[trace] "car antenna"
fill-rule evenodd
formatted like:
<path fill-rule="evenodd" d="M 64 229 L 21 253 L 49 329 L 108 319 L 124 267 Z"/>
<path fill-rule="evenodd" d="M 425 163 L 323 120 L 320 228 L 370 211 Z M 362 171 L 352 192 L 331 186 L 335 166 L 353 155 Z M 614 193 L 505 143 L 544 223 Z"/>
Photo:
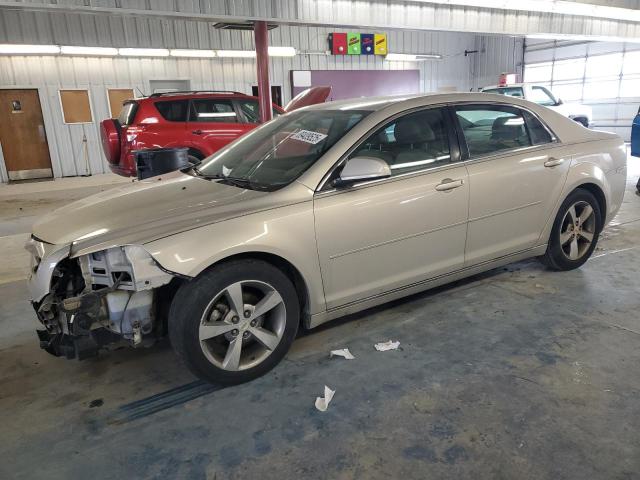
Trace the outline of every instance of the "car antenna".
<path fill-rule="evenodd" d="M 140 93 L 141 97 L 145 97 L 147 96 L 140 88 L 136 86 L 136 90 Z"/>

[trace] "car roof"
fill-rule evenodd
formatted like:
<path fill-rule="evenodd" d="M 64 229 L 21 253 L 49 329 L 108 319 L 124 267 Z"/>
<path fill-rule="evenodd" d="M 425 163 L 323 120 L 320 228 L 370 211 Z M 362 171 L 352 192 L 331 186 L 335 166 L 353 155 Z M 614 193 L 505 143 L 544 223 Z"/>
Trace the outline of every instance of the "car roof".
<path fill-rule="evenodd" d="M 254 99 L 258 98 L 240 92 L 228 91 L 191 91 L 187 92 L 180 91 L 176 92 L 157 93 L 135 100 L 166 100 L 164 99 L 178 100 L 196 98 L 249 98 Z"/>
<path fill-rule="evenodd" d="M 478 92 L 456 92 L 452 93 L 437 93 L 415 94 L 400 95 L 360 98 L 328 102 L 307 107 L 303 110 L 362 110 L 375 112 L 384 110 L 388 108 L 409 108 L 448 103 L 473 102 L 482 102 L 505 103 L 529 107 L 535 104 L 518 98 L 495 94 Z"/>

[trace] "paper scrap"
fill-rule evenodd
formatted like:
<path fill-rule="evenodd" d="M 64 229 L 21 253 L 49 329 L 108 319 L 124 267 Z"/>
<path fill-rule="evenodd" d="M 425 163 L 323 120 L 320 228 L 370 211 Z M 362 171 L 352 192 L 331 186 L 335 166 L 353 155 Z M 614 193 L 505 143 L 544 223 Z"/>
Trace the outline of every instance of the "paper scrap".
<path fill-rule="evenodd" d="M 336 356 L 340 356 L 346 358 L 344 359 L 351 360 L 356 358 L 351 354 L 351 353 L 348 348 L 343 348 L 345 349 L 334 350 L 330 352 L 330 357 Z"/>
<path fill-rule="evenodd" d="M 308 143 L 313 145 L 317 144 L 325 139 L 327 135 L 322 133 L 306 130 L 300 130 L 294 134 L 290 136 L 290 138 Z"/>
<path fill-rule="evenodd" d="M 399 348 L 400 342 L 398 341 L 394 341 L 390 340 L 386 342 L 381 342 L 374 345 L 377 351 L 382 351 L 395 350 Z"/>
<path fill-rule="evenodd" d="M 324 397 L 317 397 L 315 402 L 315 406 L 319 411 L 323 412 L 327 410 L 328 406 L 332 399 L 336 391 L 330 389 L 329 387 L 325 385 L 324 390 Z"/>

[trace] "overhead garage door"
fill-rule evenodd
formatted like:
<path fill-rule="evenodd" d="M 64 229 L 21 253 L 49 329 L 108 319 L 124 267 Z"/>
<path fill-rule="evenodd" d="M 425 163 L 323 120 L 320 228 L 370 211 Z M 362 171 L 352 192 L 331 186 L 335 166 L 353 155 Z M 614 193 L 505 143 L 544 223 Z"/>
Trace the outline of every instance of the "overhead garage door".
<path fill-rule="evenodd" d="M 575 102 L 587 104 L 593 109 L 594 128 L 618 133 L 628 142 L 630 137 L 631 124 L 640 104 L 640 45 L 634 44 L 599 42 L 567 42 L 542 40 L 538 41 L 527 40 L 525 52 L 524 82 L 543 84 L 552 90 L 554 94 L 565 102 Z"/>

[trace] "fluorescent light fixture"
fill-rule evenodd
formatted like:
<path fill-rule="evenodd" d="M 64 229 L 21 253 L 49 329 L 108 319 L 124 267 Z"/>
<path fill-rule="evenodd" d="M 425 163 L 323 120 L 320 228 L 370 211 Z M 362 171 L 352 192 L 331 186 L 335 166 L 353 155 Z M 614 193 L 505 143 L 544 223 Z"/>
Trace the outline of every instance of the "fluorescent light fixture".
<path fill-rule="evenodd" d="M 610 42 L 640 43 L 640 38 L 636 37 L 631 38 L 611 36 L 593 35 L 580 35 L 547 33 L 543 33 L 539 34 L 527 34 L 526 39 L 568 41 L 576 41 L 583 42 L 587 41 L 591 42 L 595 41 Z"/>
<path fill-rule="evenodd" d="M 252 50 L 216 50 L 216 54 L 218 57 L 229 58 L 252 58 L 256 56 L 256 52 Z"/>
<path fill-rule="evenodd" d="M 136 48 L 118 48 L 119 55 L 126 56 L 149 57 L 164 57 L 169 56 L 169 50 L 167 49 Z"/>
<path fill-rule="evenodd" d="M 216 52 L 213 50 L 208 50 L 186 49 L 170 49 L 170 55 L 174 57 L 202 58 L 212 58 L 216 56 Z"/>
<path fill-rule="evenodd" d="M 443 55 L 435 54 L 411 54 L 393 53 L 389 53 L 385 56 L 385 60 L 390 61 L 420 61 L 434 59 L 441 59 Z"/>
<path fill-rule="evenodd" d="M 291 57 L 296 55 L 296 51 L 294 47 L 280 46 L 268 46 L 268 53 L 270 56 L 287 57 Z"/>
<path fill-rule="evenodd" d="M 562 0 L 518 0 L 517 2 L 512 0 L 418 0 L 427 3 L 432 3 L 454 6 L 459 6 L 486 9 L 495 9 L 517 11 L 537 12 L 599 18 L 640 22 L 640 10 L 624 8 Z"/>
<path fill-rule="evenodd" d="M 216 53 L 218 57 L 237 58 L 252 58 L 256 57 L 256 52 L 253 50 L 217 50 Z M 296 51 L 294 47 L 280 46 L 268 46 L 268 52 L 269 56 L 280 57 L 291 57 L 296 55 Z"/>
<path fill-rule="evenodd" d="M 96 56 L 114 56 L 118 54 L 118 49 L 114 48 L 102 47 L 93 47 L 71 46 L 61 46 L 60 50 L 63 55 L 73 55 Z"/>
<path fill-rule="evenodd" d="M 56 45 L 37 45 L 15 44 L 0 44 L 0 54 L 19 55 L 29 55 L 58 54 L 60 51 L 60 47 Z"/>

